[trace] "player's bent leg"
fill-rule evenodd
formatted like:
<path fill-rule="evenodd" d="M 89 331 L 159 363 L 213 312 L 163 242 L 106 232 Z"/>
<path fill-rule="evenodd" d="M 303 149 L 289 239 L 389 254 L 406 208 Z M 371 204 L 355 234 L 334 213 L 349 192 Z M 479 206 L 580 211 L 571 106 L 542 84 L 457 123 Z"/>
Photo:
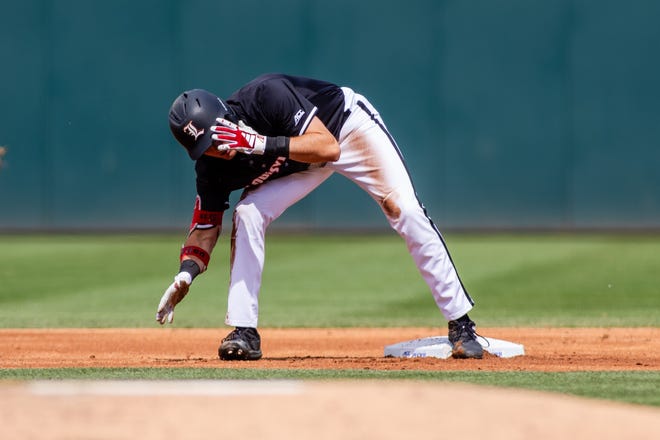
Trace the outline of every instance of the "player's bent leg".
<path fill-rule="evenodd" d="M 249 327 L 256 328 L 258 321 L 258 294 L 260 287 L 265 255 L 264 248 L 266 222 L 262 214 L 254 204 L 239 204 L 234 211 L 231 241 L 230 277 L 227 314 L 225 320 L 226 324 L 238 327 Z"/>
<path fill-rule="evenodd" d="M 261 358 L 260 338 L 257 332 L 259 305 L 258 300 L 265 257 L 265 233 L 268 226 L 290 206 L 301 199 L 329 177 L 332 173 L 331 169 L 317 168 L 277 179 L 245 191 L 242 199 L 237 205 L 234 212 L 231 242 L 230 282 L 225 323 L 237 328 L 223 340 L 219 348 L 219 358 L 226 360 L 245 360 Z"/>
<path fill-rule="evenodd" d="M 438 306 L 448 321 L 448 337 L 452 347 L 452 356 L 456 358 L 469 358 L 482 359 L 483 349 L 477 338 L 475 323 L 466 315 L 473 306 L 473 302 L 463 287 L 442 237 L 415 197 L 403 197 L 396 191 L 384 200 L 382 208 L 390 224 L 406 242 L 410 253 L 423 277 L 429 286 Z"/>
<path fill-rule="evenodd" d="M 342 154 L 338 162 L 332 164 L 333 168 L 361 187 L 380 205 L 390 224 L 405 241 L 418 269 L 430 288 L 437 305 L 449 323 L 449 327 L 457 357 L 480 357 L 481 347 L 476 340 L 473 322 L 468 319 L 467 312 L 473 308 L 473 302 L 462 285 L 441 234 L 427 215 L 425 209 L 417 198 L 415 190 L 401 153 L 378 113 L 361 95 L 351 95 L 354 99 L 349 117 L 342 132 L 340 143 Z M 472 325 L 455 325 L 466 320 Z"/>
<path fill-rule="evenodd" d="M 290 206 L 301 199 L 329 177 L 332 173 L 331 169 L 318 168 L 286 176 L 245 191 L 243 199 L 236 206 L 233 218 L 233 226 L 231 243 L 230 280 L 227 314 L 225 323 L 232 326 L 256 328 L 258 323 L 258 297 L 260 289 L 265 256 L 265 233 L 268 226 Z"/>
<path fill-rule="evenodd" d="M 441 235 L 413 194 L 407 195 L 395 190 L 391 195 L 385 198 L 382 208 L 391 226 L 405 241 L 408 249 L 417 267 L 430 289 L 437 305 L 448 321 L 454 320 L 464 315 L 472 309 L 473 303 L 462 284 L 444 241 Z"/>

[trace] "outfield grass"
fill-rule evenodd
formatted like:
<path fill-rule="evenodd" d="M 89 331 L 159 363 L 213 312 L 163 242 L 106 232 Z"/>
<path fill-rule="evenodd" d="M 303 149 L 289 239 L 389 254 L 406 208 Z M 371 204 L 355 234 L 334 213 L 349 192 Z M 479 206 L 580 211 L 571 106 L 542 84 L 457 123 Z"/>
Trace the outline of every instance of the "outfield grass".
<path fill-rule="evenodd" d="M 471 314 L 481 326 L 660 326 L 660 282 L 660 236 L 453 235 L 446 237 L 462 278 L 478 305 Z M 178 254 L 183 235 L 37 236 L 0 236 L 0 327 L 155 327 L 154 313 L 160 297 L 178 268 Z M 444 326 L 444 321 L 399 237 L 391 234 L 370 236 L 271 236 L 267 243 L 267 260 L 263 282 L 260 327 L 350 326 Z M 227 239 L 223 236 L 213 256 L 210 270 L 196 280 L 189 295 L 176 309 L 177 327 L 221 327 L 225 316 L 229 252 Z"/>
<path fill-rule="evenodd" d="M 658 294 L 660 258 L 660 236 L 562 235 L 455 235 L 445 237 L 463 280 L 478 304 L 471 315 L 482 326 L 626 326 L 660 326 L 660 298 Z M 10 236 L 0 237 L 0 328 L 56 327 L 155 327 L 155 306 L 177 270 L 182 235 Z M 446 326 L 401 240 L 393 234 L 358 236 L 271 236 L 267 243 L 267 261 L 261 298 L 261 327 L 354 326 Z M 583 373 L 481 372 L 456 372 L 300 371 L 205 369 L 44 369 L 0 370 L 0 379 L 120 378 L 173 379 L 270 379 L 285 378 L 318 379 L 412 379 L 459 381 L 500 386 L 529 388 L 659 406 L 660 372 L 587 372 Z M 223 327 L 228 276 L 229 248 L 224 236 L 213 255 L 211 270 L 196 280 L 188 297 L 177 307 L 176 322 L 177 327 Z"/>

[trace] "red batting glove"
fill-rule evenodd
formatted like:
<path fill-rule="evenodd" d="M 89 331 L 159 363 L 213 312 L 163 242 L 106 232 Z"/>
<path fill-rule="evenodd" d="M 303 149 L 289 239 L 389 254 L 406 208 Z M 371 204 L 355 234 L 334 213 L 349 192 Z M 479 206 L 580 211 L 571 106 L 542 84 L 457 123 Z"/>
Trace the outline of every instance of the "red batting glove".
<path fill-rule="evenodd" d="M 234 150 L 246 154 L 254 154 L 263 155 L 266 148 L 266 136 L 260 135 L 250 127 L 241 122 L 237 125 L 230 121 L 223 118 L 216 118 L 218 124 L 210 127 L 212 134 L 211 138 L 215 141 L 220 142 L 216 147 L 218 151 L 224 152 Z"/>

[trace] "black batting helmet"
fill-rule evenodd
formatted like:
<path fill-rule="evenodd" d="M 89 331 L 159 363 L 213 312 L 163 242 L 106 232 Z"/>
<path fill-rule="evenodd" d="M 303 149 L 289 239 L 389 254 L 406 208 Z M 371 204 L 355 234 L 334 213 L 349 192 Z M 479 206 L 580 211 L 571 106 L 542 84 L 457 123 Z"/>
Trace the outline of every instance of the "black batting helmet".
<path fill-rule="evenodd" d="M 221 117 L 231 120 L 235 119 L 232 111 L 222 99 L 203 89 L 194 89 L 182 93 L 174 100 L 169 113 L 169 122 L 170 128 L 175 138 L 187 151 L 192 160 L 198 160 L 212 144 L 210 128 L 215 122 L 216 118 Z"/>

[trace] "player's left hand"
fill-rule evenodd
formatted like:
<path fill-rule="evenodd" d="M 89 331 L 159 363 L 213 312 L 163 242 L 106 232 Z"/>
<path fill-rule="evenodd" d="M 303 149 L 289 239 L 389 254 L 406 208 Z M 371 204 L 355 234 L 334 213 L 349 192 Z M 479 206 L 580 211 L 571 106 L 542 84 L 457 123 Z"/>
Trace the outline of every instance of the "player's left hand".
<path fill-rule="evenodd" d="M 229 151 L 237 151 L 246 154 L 254 154 L 263 155 L 266 147 L 266 136 L 260 135 L 253 129 L 240 121 L 238 125 L 230 121 L 223 118 L 216 118 L 217 125 L 210 126 L 212 134 L 211 138 L 219 143 L 216 147 L 218 151 L 222 152 Z"/>
<path fill-rule="evenodd" d="M 189 287 L 192 282 L 192 278 L 189 272 L 181 272 L 176 275 L 173 283 L 167 288 L 160 301 L 156 315 L 156 320 L 161 324 L 172 323 L 175 306 L 185 297 L 189 290 Z"/>

